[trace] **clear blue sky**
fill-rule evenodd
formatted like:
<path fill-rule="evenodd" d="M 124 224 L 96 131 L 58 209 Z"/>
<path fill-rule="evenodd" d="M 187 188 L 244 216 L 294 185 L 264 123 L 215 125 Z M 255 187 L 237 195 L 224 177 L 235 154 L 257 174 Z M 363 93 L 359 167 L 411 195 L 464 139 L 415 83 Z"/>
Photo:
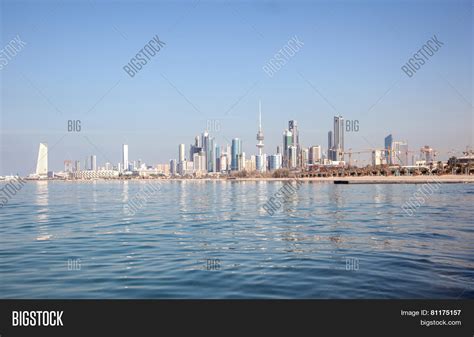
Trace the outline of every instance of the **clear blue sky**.
<path fill-rule="evenodd" d="M 451 149 L 462 150 L 473 144 L 472 77 L 472 22 L 473 3 L 469 1 L 367 1 L 313 2 L 283 1 L 194 1 L 140 2 L 85 1 L 1 1 L 1 48 L 18 35 L 28 44 L 0 72 L 1 80 L 0 175 L 33 173 L 39 142 L 48 142 L 50 169 L 61 170 L 65 159 L 82 160 L 88 155 L 96 153 L 99 166 L 108 161 L 116 163 L 121 160 L 121 143 L 129 144 L 130 160 L 141 159 L 149 164 L 164 163 L 177 156 L 179 143 L 190 144 L 196 135 L 205 130 L 207 119 L 218 119 L 222 128 L 213 134 L 221 145 L 234 137 L 241 137 L 246 154 L 255 154 L 258 100 L 262 100 L 266 153 L 274 153 L 289 119 L 299 121 L 301 143 L 306 146 L 320 144 L 326 149 L 328 130 L 332 129 L 332 118 L 337 112 L 347 119 L 359 119 L 359 133 L 346 134 L 346 148 L 363 149 L 383 146 L 383 138 L 391 132 L 396 140 L 407 140 L 412 151 L 428 144 L 437 149 L 445 159 Z M 445 44 L 411 79 L 399 68 L 434 34 Z M 167 44 L 133 79 L 125 73 L 122 68 L 156 34 Z M 302 48 L 272 79 L 261 68 L 295 35 L 305 44 Z M 82 120 L 82 133 L 67 134 L 67 119 Z"/>

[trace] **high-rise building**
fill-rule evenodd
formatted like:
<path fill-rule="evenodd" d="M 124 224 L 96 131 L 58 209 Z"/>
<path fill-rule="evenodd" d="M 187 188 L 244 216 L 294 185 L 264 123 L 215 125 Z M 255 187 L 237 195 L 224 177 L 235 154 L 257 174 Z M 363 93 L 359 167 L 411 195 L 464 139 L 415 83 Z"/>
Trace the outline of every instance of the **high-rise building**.
<path fill-rule="evenodd" d="M 170 162 L 170 174 L 173 176 L 177 174 L 177 166 L 176 159 L 171 159 Z"/>
<path fill-rule="evenodd" d="M 266 172 L 267 166 L 267 156 L 266 154 L 262 154 L 262 155 L 251 156 L 252 165 L 252 170 L 256 170 L 263 173 L 264 172 Z"/>
<path fill-rule="evenodd" d="M 206 155 L 207 159 L 207 171 L 210 172 L 215 172 L 216 166 L 216 147 L 215 140 L 213 137 L 209 137 Z"/>
<path fill-rule="evenodd" d="M 292 145 L 299 147 L 300 145 L 299 138 L 299 134 L 297 122 L 296 120 L 290 120 L 288 123 L 289 127 L 288 128 L 289 130 L 292 134 Z"/>
<path fill-rule="evenodd" d="M 382 164 L 383 162 L 384 155 L 381 150 L 373 150 L 372 153 L 372 166 L 377 166 Z"/>
<path fill-rule="evenodd" d="M 256 171 L 257 167 L 257 158 L 262 158 L 266 156 L 264 155 L 261 156 L 257 155 L 251 155 L 250 158 L 245 161 L 245 170 L 251 172 Z M 265 164 L 262 165 L 265 167 Z"/>
<path fill-rule="evenodd" d="M 298 153 L 297 148 L 297 147 L 293 145 L 289 147 L 289 152 L 288 150 L 289 155 L 288 160 L 290 170 L 291 169 L 297 168 Z"/>
<path fill-rule="evenodd" d="M 386 163 L 390 165 L 392 164 L 392 154 L 391 154 L 393 139 L 392 134 L 387 135 L 384 140 L 384 144 L 385 154 L 384 154 L 386 161 Z"/>
<path fill-rule="evenodd" d="M 209 160 L 210 144 L 210 136 L 208 132 L 206 131 L 202 133 L 201 139 L 202 149 L 206 157 L 206 164 L 205 171 L 209 170 L 208 169 Z"/>
<path fill-rule="evenodd" d="M 221 156 L 221 148 L 220 146 L 216 144 L 215 149 L 215 172 L 220 172 L 221 170 L 220 162 Z"/>
<path fill-rule="evenodd" d="M 123 144 L 122 153 L 122 160 L 123 170 L 128 170 L 129 166 L 128 148 L 128 146 L 127 144 Z"/>
<path fill-rule="evenodd" d="M 198 135 L 195 137 L 195 141 L 194 146 L 198 147 L 202 147 L 202 141 L 200 136 Z"/>
<path fill-rule="evenodd" d="M 75 163 L 74 171 L 77 172 L 79 172 L 81 169 L 80 161 L 78 160 L 76 160 Z"/>
<path fill-rule="evenodd" d="M 300 150 L 301 154 L 301 161 L 300 165 L 303 167 L 307 167 L 307 166 L 309 162 L 309 150 L 308 148 L 304 148 Z"/>
<path fill-rule="evenodd" d="M 434 161 L 435 156 L 435 152 L 430 146 L 426 145 L 420 149 L 420 157 L 426 161 L 426 163 L 430 163 Z"/>
<path fill-rule="evenodd" d="M 184 162 L 185 160 L 185 144 L 179 144 L 178 152 L 179 150 L 178 157 L 178 163 L 180 162 Z"/>
<path fill-rule="evenodd" d="M 336 158 L 334 158 L 334 140 L 333 133 L 334 132 L 330 131 L 328 133 L 328 149 L 327 153 L 329 161 L 330 160 L 336 160 Z"/>
<path fill-rule="evenodd" d="M 314 165 L 319 163 L 321 159 L 321 146 L 317 145 L 318 146 L 312 146 L 309 148 L 309 152 L 308 159 L 310 165 Z"/>
<path fill-rule="evenodd" d="M 289 147 L 293 145 L 293 135 L 291 131 L 287 130 L 285 130 L 283 134 L 283 152 L 282 156 L 283 162 L 283 167 L 287 167 L 286 168 L 290 167 L 289 162 Z"/>
<path fill-rule="evenodd" d="M 193 160 L 195 152 L 196 153 L 198 153 L 202 151 L 203 150 L 201 146 L 198 146 L 194 144 L 195 145 L 190 145 L 190 153 L 189 157 L 192 162 Z"/>
<path fill-rule="evenodd" d="M 298 125 L 296 120 L 290 120 L 288 123 L 288 128 L 289 130 L 292 134 L 292 145 L 296 146 L 297 150 L 297 167 L 301 166 L 302 162 L 301 153 L 301 146 L 299 140 L 299 132 Z"/>
<path fill-rule="evenodd" d="M 408 164 L 408 144 L 405 142 L 399 141 L 395 141 L 393 142 L 392 143 L 392 159 L 391 157 L 392 164 L 403 166 L 409 165 Z"/>
<path fill-rule="evenodd" d="M 237 171 L 241 171 L 246 169 L 245 163 L 246 164 L 245 152 L 241 152 L 239 155 L 238 153 L 236 157 L 237 163 Z"/>
<path fill-rule="evenodd" d="M 97 160 L 96 155 L 91 155 L 91 164 L 90 168 L 92 171 L 96 171 L 97 169 Z"/>
<path fill-rule="evenodd" d="M 46 143 L 40 143 L 39 148 L 37 160 L 36 173 L 36 175 L 43 176 L 47 176 L 48 174 L 48 148 Z"/>
<path fill-rule="evenodd" d="M 333 147 L 336 153 L 336 158 L 335 160 L 339 161 L 343 161 L 344 159 L 344 120 L 342 116 L 334 116 L 334 131 L 333 136 L 334 134 L 334 140 Z"/>
<path fill-rule="evenodd" d="M 207 166 L 206 159 L 207 161 L 204 151 L 200 151 L 202 152 L 196 153 L 195 152 L 193 160 L 194 166 L 194 172 L 200 174 L 207 172 Z"/>
<path fill-rule="evenodd" d="M 233 171 L 237 171 L 238 169 L 238 156 L 241 156 L 242 152 L 242 143 L 240 139 L 238 138 L 234 138 L 233 140 L 232 138 L 231 157 L 231 170 Z"/>
<path fill-rule="evenodd" d="M 229 167 L 229 156 L 226 154 L 222 154 L 220 157 L 220 172 L 224 172 L 228 171 Z"/>
<path fill-rule="evenodd" d="M 281 168 L 282 162 L 282 157 L 280 153 L 277 153 L 277 154 L 269 156 L 269 170 L 272 171 L 276 170 Z"/>

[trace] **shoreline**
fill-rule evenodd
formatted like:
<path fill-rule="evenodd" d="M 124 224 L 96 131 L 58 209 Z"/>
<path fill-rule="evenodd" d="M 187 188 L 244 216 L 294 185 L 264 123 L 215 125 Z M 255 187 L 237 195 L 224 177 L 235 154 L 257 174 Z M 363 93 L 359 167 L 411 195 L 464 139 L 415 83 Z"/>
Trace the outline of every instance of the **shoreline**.
<path fill-rule="evenodd" d="M 362 176 L 356 177 L 352 176 L 340 177 L 321 177 L 297 178 L 298 181 L 311 183 L 315 182 L 320 183 L 347 184 L 414 184 L 437 183 L 474 183 L 474 175 L 445 175 L 441 176 Z M 276 182 L 280 181 L 282 182 L 295 180 L 294 176 L 281 178 L 194 178 L 181 178 L 135 179 L 108 179 L 74 180 L 49 179 L 41 180 L 25 180 L 28 181 L 48 181 L 75 182 L 79 183 L 86 182 L 90 183 L 95 181 L 106 182 L 138 181 L 139 182 L 188 181 L 203 182 L 201 181 L 225 182 Z"/>

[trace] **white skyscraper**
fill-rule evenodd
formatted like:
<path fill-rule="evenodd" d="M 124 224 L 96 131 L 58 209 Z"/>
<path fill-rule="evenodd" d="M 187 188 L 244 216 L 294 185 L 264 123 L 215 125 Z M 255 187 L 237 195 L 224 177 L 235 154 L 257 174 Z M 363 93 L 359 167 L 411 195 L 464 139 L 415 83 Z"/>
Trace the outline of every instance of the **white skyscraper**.
<path fill-rule="evenodd" d="M 128 170 L 129 164 L 128 150 L 128 146 L 127 144 L 123 144 L 122 159 L 123 168 L 124 170 Z"/>
<path fill-rule="evenodd" d="M 185 158 L 185 144 L 179 144 L 179 152 L 178 163 L 183 162 L 184 162 Z"/>
<path fill-rule="evenodd" d="M 47 176 L 48 172 L 48 151 L 47 144 L 45 143 L 40 143 L 39 148 L 37 164 L 36 171 L 36 175 L 45 176 Z"/>
<path fill-rule="evenodd" d="M 92 171 L 96 171 L 97 169 L 97 162 L 96 155 L 92 155 L 91 158 L 91 169 Z"/>
<path fill-rule="evenodd" d="M 309 148 L 309 164 L 313 165 L 319 163 L 321 159 L 321 146 L 317 145 L 318 146 L 313 146 Z"/>

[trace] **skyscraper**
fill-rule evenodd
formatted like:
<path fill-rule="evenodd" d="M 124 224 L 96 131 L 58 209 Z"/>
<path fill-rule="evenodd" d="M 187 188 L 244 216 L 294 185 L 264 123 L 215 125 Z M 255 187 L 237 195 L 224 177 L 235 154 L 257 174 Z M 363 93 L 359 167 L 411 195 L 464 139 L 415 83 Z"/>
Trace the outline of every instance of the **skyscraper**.
<path fill-rule="evenodd" d="M 209 134 L 206 130 L 205 132 L 203 132 L 201 137 L 202 151 L 203 151 L 205 156 L 206 156 L 206 167 L 204 168 L 200 168 L 203 169 L 205 171 L 207 171 L 209 163 L 209 159 L 210 143 L 209 145 L 210 138 Z"/>
<path fill-rule="evenodd" d="M 372 153 L 372 166 L 377 166 L 382 164 L 382 162 L 383 154 L 381 150 L 373 150 Z"/>
<path fill-rule="evenodd" d="M 220 146 L 216 144 L 215 149 L 215 172 L 220 172 L 221 170 L 221 166 L 220 162 L 221 158 L 221 148 Z"/>
<path fill-rule="evenodd" d="M 328 159 L 331 160 L 335 160 L 335 158 L 333 156 L 334 151 L 333 150 L 333 145 L 334 147 L 333 140 L 333 133 L 334 132 L 330 131 L 328 133 Z"/>
<path fill-rule="evenodd" d="M 238 170 L 238 159 L 242 154 L 242 147 L 241 140 L 238 138 L 234 138 L 233 140 L 232 138 L 231 157 L 231 170 L 236 171 Z"/>
<path fill-rule="evenodd" d="M 297 147 L 301 146 L 300 145 L 299 140 L 299 134 L 297 122 L 296 120 L 290 120 L 288 123 L 289 127 L 288 128 L 291 133 L 292 133 L 293 137 L 293 145 Z"/>
<path fill-rule="evenodd" d="M 184 162 L 185 158 L 185 144 L 179 144 L 179 147 L 178 151 L 179 149 L 178 163 L 183 162 Z"/>
<path fill-rule="evenodd" d="M 297 150 L 297 156 L 296 161 L 297 159 L 297 166 L 301 166 L 302 161 L 301 158 L 301 148 L 299 140 L 299 134 L 298 125 L 296 120 L 290 120 L 288 123 L 288 128 L 289 130 L 292 134 L 292 145 L 296 146 Z"/>
<path fill-rule="evenodd" d="M 384 140 L 385 155 L 386 163 L 390 165 L 392 164 L 392 157 L 391 153 L 393 140 L 392 134 L 387 135 Z"/>
<path fill-rule="evenodd" d="M 318 146 L 313 146 L 309 148 L 309 163 L 310 165 L 314 165 L 319 163 L 321 159 L 321 146 L 317 145 Z"/>
<path fill-rule="evenodd" d="M 264 139 L 263 128 L 262 130 L 261 113 L 261 103 L 259 100 L 259 123 L 257 135 L 256 137 L 257 141 L 257 155 L 255 159 L 256 166 L 256 170 L 262 172 L 266 171 L 266 157 L 263 153 L 264 143 L 263 144 Z"/>
<path fill-rule="evenodd" d="M 283 160 L 283 167 L 287 168 L 290 166 L 289 163 L 289 147 L 293 145 L 293 135 L 291 131 L 287 130 L 285 130 L 283 134 L 283 152 L 282 156 Z"/>
<path fill-rule="evenodd" d="M 300 150 L 301 156 L 301 161 L 300 165 L 303 167 L 307 167 L 307 166 L 309 162 L 309 150 L 308 148 L 304 148 Z"/>
<path fill-rule="evenodd" d="M 45 143 L 40 143 L 39 147 L 37 163 L 36 170 L 36 175 L 43 176 L 47 176 L 48 172 L 48 151 L 47 144 Z"/>
<path fill-rule="evenodd" d="M 79 172 L 81 170 L 80 166 L 80 162 L 81 161 L 77 160 L 75 162 L 75 172 Z"/>
<path fill-rule="evenodd" d="M 334 160 L 343 161 L 344 159 L 344 119 L 340 116 L 334 116 L 334 147 L 336 159 Z"/>
<path fill-rule="evenodd" d="M 90 168 L 92 171 L 96 171 L 97 169 L 97 164 L 96 155 L 91 155 L 91 164 Z"/>
<path fill-rule="evenodd" d="M 269 158 L 269 170 L 271 171 L 276 170 L 281 168 L 282 161 L 282 157 L 281 154 L 277 153 L 278 154 L 272 155 Z"/>
<path fill-rule="evenodd" d="M 289 164 L 289 168 L 293 168 L 292 169 L 297 167 L 298 154 L 297 147 L 293 145 L 289 147 L 289 155 L 288 160 Z"/>
<path fill-rule="evenodd" d="M 408 165 L 408 144 L 405 142 L 399 141 L 395 141 L 393 142 L 392 143 L 392 149 L 391 154 L 392 152 L 391 160 L 392 164 L 394 164 L 404 166 Z"/>
<path fill-rule="evenodd" d="M 208 172 L 215 172 L 216 166 L 216 147 L 215 140 L 213 137 L 209 137 L 207 150 L 206 154 L 207 160 L 207 164 Z"/>
<path fill-rule="evenodd" d="M 128 150 L 128 146 L 127 144 L 123 144 L 122 155 L 122 160 L 123 170 L 128 170 L 129 164 Z"/>
<path fill-rule="evenodd" d="M 176 161 L 175 159 L 171 159 L 170 162 L 170 173 L 172 176 L 176 175 L 177 171 L 177 166 Z"/>

